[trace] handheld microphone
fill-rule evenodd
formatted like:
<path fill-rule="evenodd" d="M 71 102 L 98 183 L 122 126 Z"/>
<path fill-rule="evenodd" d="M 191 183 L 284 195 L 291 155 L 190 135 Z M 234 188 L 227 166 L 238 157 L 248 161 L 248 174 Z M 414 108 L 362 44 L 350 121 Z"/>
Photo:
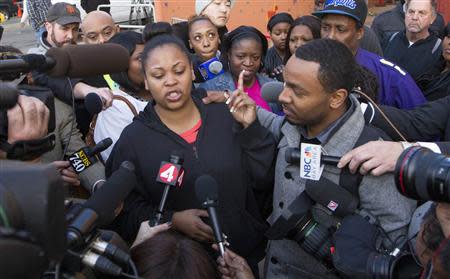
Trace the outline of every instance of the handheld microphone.
<path fill-rule="evenodd" d="M 46 56 L 52 58 L 57 61 L 56 65 L 49 72 L 49 76 L 60 77 L 66 77 L 79 78 L 103 74 L 107 74 L 126 71 L 129 66 L 129 52 L 122 46 L 117 44 L 107 43 L 106 44 L 94 45 L 72 45 L 59 48 L 51 48 L 47 51 Z"/>
<path fill-rule="evenodd" d="M 99 95 L 98 95 L 95 93 L 88 93 L 85 98 L 84 100 L 84 104 L 86 109 L 90 114 L 90 115 L 94 115 L 99 113 L 101 112 L 103 108 L 103 104 L 102 100 Z"/>
<path fill-rule="evenodd" d="M 209 216 L 211 220 L 216 241 L 219 247 L 220 254 L 223 258 L 225 251 L 224 242 L 222 232 L 218 218 L 216 210 L 218 203 L 218 185 L 214 178 L 208 175 L 202 175 L 196 179 L 195 185 L 195 189 L 197 198 L 201 203 L 203 208 L 207 208 Z"/>
<path fill-rule="evenodd" d="M 156 181 L 165 184 L 164 191 L 159 205 L 154 218 L 150 218 L 149 225 L 151 226 L 155 226 L 159 224 L 163 214 L 166 200 L 171 187 L 172 186 L 176 186 L 181 187 L 182 182 L 184 175 L 184 170 L 182 169 L 182 165 L 184 161 L 184 155 L 176 151 L 171 154 L 170 158 L 170 162 L 163 161 L 161 164 Z"/>
<path fill-rule="evenodd" d="M 83 208 L 68 227 L 67 234 L 68 248 L 84 244 L 85 237 L 89 236 L 96 227 L 106 225 L 114 219 L 114 212 L 117 207 L 128 195 L 133 189 L 137 183 L 137 179 L 135 173 L 135 166 L 130 161 L 124 161 L 121 165 L 119 169 L 114 172 L 105 183 L 105 184 L 92 194 L 90 198 L 83 204 Z"/>
<path fill-rule="evenodd" d="M 301 153 L 299 148 L 287 148 L 285 154 L 285 159 L 287 163 L 292 164 L 299 164 L 300 162 L 301 157 Z M 337 166 L 337 165 L 341 158 L 340 157 L 327 155 L 322 154 L 321 157 L 321 163 L 333 166 Z"/>
<path fill-rule="evenodd" d="M 263 85 L 261 89 L 261 95 L 263 99 L 267 102 L 278 102 L 278 99 L 280 95 L 284 88 L 284 83 L 276 81 L 271 81 L 273 82 L 268 82 Z"/>
<path fill-rule="evenodd" d="M 97 162 L 96 155 L 105 150 L 112 144 L 112 138 L 106 138 L 98 143 L 93 147 L 85 147 L 81 149 L 69 156 L 68 160 L 71 165 L 77 174 L 82 172 Z"/>
<path fill-rule="evenodd" d="M 19 96 L 20 92 L 14 84 L 5 82 L 0 82 L 0 110 L 5 110 L 9 109 L 13 107 L 17 104 L 18 98 L 18 94 Z"/>
<path fill-rule="evenodd" d="M 202 63 L 198 66 L 198 69 L 205 81 L 212 79 L 221 74 L 224 73 L 223 66 L 223 65 L 219 60 L 217 57 L 214 57 L 210 59 L 209 60 Z"/>
<path fill-rule="evenodd" d="M 358 207 L 359 200 L 344 188 L 325 178 L 321 177 L 319 181 L 307 180 L 305 190 L 309 197 L 313 200 L 332 211 L 334 215 L 342 218 L 350 214 L 355 213 Z"/>

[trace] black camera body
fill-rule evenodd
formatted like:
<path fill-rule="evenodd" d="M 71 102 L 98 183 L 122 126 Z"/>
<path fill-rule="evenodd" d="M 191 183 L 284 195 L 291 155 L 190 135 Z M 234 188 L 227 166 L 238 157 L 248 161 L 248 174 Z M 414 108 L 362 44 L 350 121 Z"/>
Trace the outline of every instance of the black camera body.
<path fill-rule="evenodd" d="M 64 200 L 64 194 L 61 177 L 55 168 L 49 165 L 30 164 L 14 161 L 0 160 L 0 207 L 4 213 L 0 219 L 0 251 L 0 270 L 3 278 L 40 278 L 35 276 L 41 274 L 48 268 L 49 263 L 61 261 L 66 251 L 66 230 Z"/>
<path fill-rule="evenodd" d="M 395 169 L 395 176 L 397 188 L 400 193 L 412 199 L 424 201 L 450 202 L 450 158 L 442 154 L 435 153 L 429 149 L 424 147 L 414 146 L 403 151 L 398 160 Z"/>
<path fill-rule="evenodd" d="M 296 198 L 273 224 L 266 233 L 266 236 L 271 240 L 278 240 L 286 238 L 296 241 L 308 254 L 312 255 L 321 262 L 327 265 L 331 260 L 331 255 L 330 250 L 331 246 L 332 232 L 331 228 L 328 228 L 315 221 L 311 212 L 311 208 L 315 202 L 304 192 Z"/>

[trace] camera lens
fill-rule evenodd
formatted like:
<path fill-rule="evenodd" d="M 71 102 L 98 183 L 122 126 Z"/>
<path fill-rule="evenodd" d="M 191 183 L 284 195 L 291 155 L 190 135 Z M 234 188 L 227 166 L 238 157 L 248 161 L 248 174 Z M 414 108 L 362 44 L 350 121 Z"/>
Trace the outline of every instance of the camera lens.
<path fill-rule="evenodd" d="M 331 235 L 328 229 L 316 222 L 313 218 L 311 213 L 309 212 L 296 226 L 293 230 L 293 234 L 291 238 L 297 242 L 308 254 L 313 255 L 317 259 L 321 261 L 325 260 L 326 258 L 330 256 L 331 239 Z"/>
<path fill-rule="evenodd" d="M 395 170 L 396 185 L 399 192 L 408 197 L 418 200 L 429 200 L 441 202 L 450 202 L 450 158 L 443 155 L 435 153 L 426 148 L 418 147 L 412 147 L 405 150 L 398 159 Z"/>
<path fill-rule="evenodd" d="M 367 261 L 368 274 L 371 274 L 371 278 L 378 279 L 386 279 L 390 278 L 390 272 L 391 262 L 394 258 L 390 256 L 377 253 L 374 252 L 369 255 L 368 262 Z"/>

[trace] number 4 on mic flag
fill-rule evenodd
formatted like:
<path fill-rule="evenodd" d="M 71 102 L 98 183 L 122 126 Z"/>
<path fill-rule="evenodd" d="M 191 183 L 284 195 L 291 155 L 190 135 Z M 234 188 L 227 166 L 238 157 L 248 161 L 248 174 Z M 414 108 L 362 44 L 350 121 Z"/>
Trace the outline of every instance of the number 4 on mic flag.
<path fill-rule="evenodd" d="M 162 162 L 158 173 L 157 181 L 160 182 L 164 184 L 175 186 L 181 186 L 184 174 L 184 170 L 182 169 L 181 165 L 175 164 L 168 162 Z"/>

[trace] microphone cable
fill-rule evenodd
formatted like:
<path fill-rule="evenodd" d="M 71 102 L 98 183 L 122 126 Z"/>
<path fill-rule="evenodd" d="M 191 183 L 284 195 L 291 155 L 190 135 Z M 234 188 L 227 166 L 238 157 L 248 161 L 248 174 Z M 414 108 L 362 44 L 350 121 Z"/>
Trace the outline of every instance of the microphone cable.
<path fill-rule="evenodd" d="M 402 141 L 408 142 L 404 136 L 392 122 L 387 116 L 381 109 L 373 100 L 373 99 L 368 96 L 368 95 L 361 91 L 359 87 L 357 88 L 353 88 L 352 91 L 364 97 L 370 104 L 374 106 L 374 107 L 386 121 L 394 130 L 402 139 Z"/>

